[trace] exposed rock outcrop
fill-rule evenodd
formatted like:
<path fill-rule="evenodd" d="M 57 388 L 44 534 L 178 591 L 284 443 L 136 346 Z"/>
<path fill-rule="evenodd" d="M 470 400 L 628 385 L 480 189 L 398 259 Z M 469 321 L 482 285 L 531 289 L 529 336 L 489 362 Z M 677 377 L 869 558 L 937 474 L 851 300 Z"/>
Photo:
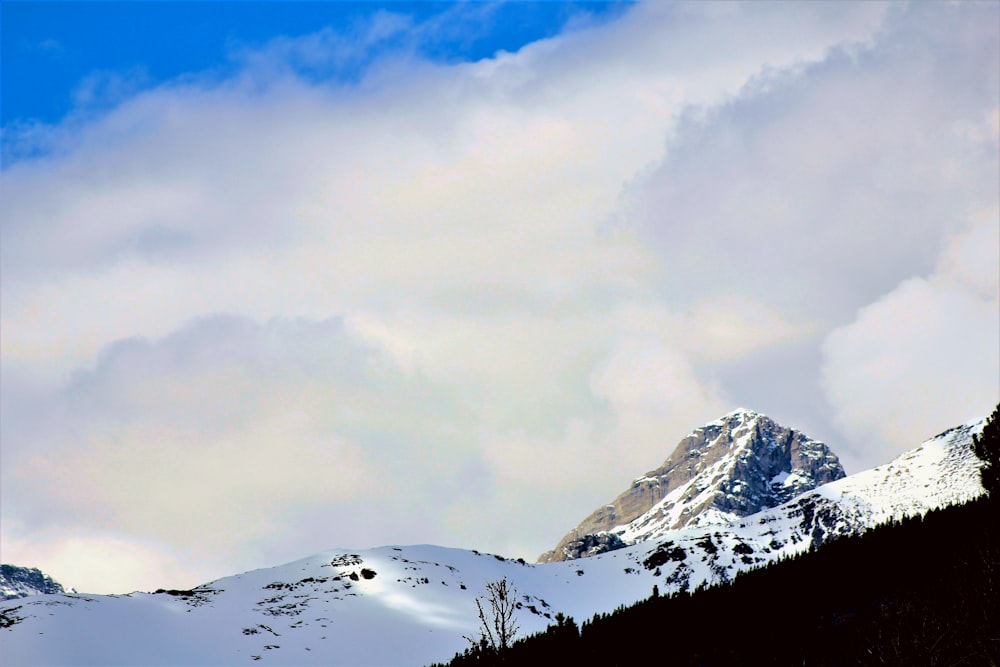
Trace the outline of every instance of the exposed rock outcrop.
<path fill-rule="evenodd" d="M 808 490 L 844 477 L 845 473 L 837 457 L 824 443 L 814 440 L 795 430 L 781 426 L 768 417 L 746 409 L 739 409 L 694 431 L 682 440 L 667 460 L 658 468 L 637 479 L 611 503 L 596 510 L 561 540 L 554 550 L 542 554 L 538 562 L 549 562 L 581 558 L 657 537 L 667 531 L 688 526 L 722 524 L 778 505 Z"/>
<path fill-rule="evenodd" d="M 63 586 L 36 568 L 29 568 L 3 564 L 0 568 L 0 599 L 14 599 L 41 594 L 60 594 L 65 593 Z"/>

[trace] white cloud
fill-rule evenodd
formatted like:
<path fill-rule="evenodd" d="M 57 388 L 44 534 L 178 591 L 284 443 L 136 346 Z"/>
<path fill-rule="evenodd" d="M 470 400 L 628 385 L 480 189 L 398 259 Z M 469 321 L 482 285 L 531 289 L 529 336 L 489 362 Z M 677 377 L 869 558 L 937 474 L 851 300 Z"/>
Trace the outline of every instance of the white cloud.
<path fill-rule="evenodd" d="M 174 551 L 159 554 L 166 559 L 194 553 L 214 564 L 224 560 L 252 568 L 262 552 L 286 560 L 317 547 L 312 514 L 322 507 L 325 540 L 341 540 L 340 532 L 358 532 L 349 514 L 358 514 L 375 527 L 401 507 L 437 511 L 469 492 L 460 488 L 462 470 L 477 463 L 476 448 L 459 446 L 470 430 L 458 397 L 415 376 L 400 373 L 391 359 L 351 336 L 337 321 L 273 320 L 263 326 L 241 317 L 199 320 L 163 340 L 130 339 L 107 348 L 94 370 L 78 374 L 67 386 L 15 392 L 22 399 L 14 405 L 6 390 L 3 401 L 4 463 L 3 506 L 22 532 L 10 538 L 27 543 L 33 530 L 56 524 L 69 535 L 89 534 L 99 528 L 149 544 L 170 545 Z M 177 585 L 191 567 L 179 570 L 161 585 Z M 84 581 L 89 578 L 82 561 L 72 572 Z"/>
<path fill-rule="evenodd" d="M 1000 264 L 997 260 L 997 252 L 1000 247 L 1000 209 L 995 207 L 982 209 L 974 216 L 969 228 L 951 239 L 944 248 L 935 273 L 943 280 L 951 283 L 985 300 L 996 298 L 1000 283 Z"/>
<path fill-rule="evenodd" d="M 263 47 L 237 46 L 232 49 L 229 58 L 242 65 L 245 74 L 260 78 L 272 77 L 283 73 L 304 71 L 328 76 L 334 73 L 349 74 L 370 60 L 372 51 L 378 48 L 405 48 L 405 42 L 413 42 L 412 33 L 418 29 L 411 16 L 379 9 L 369 16 L 357 17 L 348 29 L 340 31 L 327 27 L 315 33 L 299 37 L 278 36 Z"/>
<path fill-rule="evenodd" d="M 27 531 L 20 538 L 18 531 L 4 525 L 2 558 L 5 563 L 28 563 L 51 575 L 68 590 L 73 589 L 82 592 L 105 590 L 123 592 L 148 589 L 150 582 L 174 582 L 178 588 L 190 588 L 229 572 L 226 565 L 208 562 L 204 557 L 194 559 L 189 552 L 186 558 L 168 555 L 171 551 L 168 545 L 142 542 L 133 536 L 128 537 L 94 534 L 85 536 L 50 533 L 46 534 L 36 530 Z"/>
<path fill-rule="evenodd" d="M 695 357 L 738 403 L 792 407 L 788 385 L 813 398 L 813 407 L 795 406 L 789 420 L 816 426 L 816 434 L 844 453 L 851 471 L 878 464 L 947 426 L 988 407 L 995 394 L 995 332 L 989 304 L 995 304 L 998 245 L 995 241 L 998 170 L 997 105 L 1000 76 L 995 7 L 896 5 L 870 42 L 833 49 L 821 62 L 763 72 L 727 101 L 715 106 L 690 108 L 671 135 L 663 161 L 635 182 L 627 198 L 631 227 L 657 260 L 657 283 L 671 310 L 705 315 L 688 320 L 699 331 L 691 337 L 708 347 Z M 898 341 L 909 329 L 888 326 L 884 319 L 921 304 L 927 309 L 917 322 L 931 331 L 923 343 Z M 928 387 L 955 384 L 944 368 L 968 368 L 973 356 L 982 360 L 964 390 L 935 403 Z M 927 415 L 892 435 L 870 433 L 879 406 L 898 416 L 911 412 Z M 915 370 L 875 379 L 857 370 L 862 358 L 892 368 L 912 365 Z M 819 346 L 832 330 L 823 361 L 800 346 Z M 751 343 L 766 332 L 774 333 L 776 345 Z M 859 324 L 839 330 L 860 311 Z M 759 326 L 753 326 L 746 313 L 759 313 Z M 739 317 L 726 302 L 745 305 Z M 947 239 L 961 239 L 945 249 Z"/>
<path fill-rule="evenodd" d="M 83 373 L 54 393 L 39 392 L 16 411 L 4 410 L 5 432 L 15 433 L 20 441 L 5 443 L 4 456 L 12 471 L 7 474 L 4 492 L 23 513 L 50 504 L 80 521 L 97 514 L 126 531 L 189 546 L 204 542 L 232 546 L 232 540 L 260 537 L 274 530 L 284 504 L 339 500 L 367 492 L 360 480 L 371 476 L 367 457 L 352 441 L 329 427 L 365 401 L 374 401 L 372 385 L 392 381 L 377 356 L 343 335 L 336 321 L 312 324 L 276 321 L 264 328 L 234 317 L 201 321 L 162 341 L 126 340 L 109 347 L 94 370 Z M 43 418 L 58 422 L 34 433 L 29 425 Z"/>
<path fill-rule="evenodd" d="M 971 212 L 995 201 L 997 176 L 996 145 L 968 128 L 980 128 L 997 100 L 997 42 L 991 9 L 982 17 L 948 8 L 896 7 L 895 15 L 871 46 L 834 49 L 822 62 L 762 73 L 724 105 L 690 110 L 672 136 L 664 161 L 635 186 L 630 199 L 640 237 L 653 243 L 663 261 L 663 281 L 673 301 L 695 301 L 735 289 L 796 318 L 805 316 L 822 325 L 836 323 L 908 278 L 932 270 L 942 239 L 962 230 Z"/>
<path fill-rule="evenodd" d="M 857 322 L 834 331 L 826 341 L 826 384 L 840 423 L 859 442 L 864 442 L 887 458 L 956 423 L 956 415 L 964 414 L 969 419 L 988 413 L 1000 398 L 997 381 L 1000 364 L 995 350 L 1000 331 L 997 322 L 997 300 L 981 300 L 963 291 L 912 278 L 881 300 L 861 311 Z"/>
<path fill-rule="evenodd" d="M 0 179 L 3 456 L 4 531 L 16 522 L 18 554 L 100 553 L 110 539 L 135 544 L 134 567 L 148 587 L 191 585 L 158 579 L 165 563 L 196 559 L 248 569 L 331 547 L 431 541 L 534 556 L 635 475 L 658 464 L 686 431 L 738 404 L 779 406 L 779 419 L 828 425 L 826 405 L 801 406 L 802 383 L 819 383 L 819 340 L 867 306 L 856 324 L 833 335 L 825 350 L 845 365 L 828 373 L 838 415 L 855 415 L 850 399 L 872 352 L 903 368 L 921 354 L 932 356 L 918 381 L 944 382 L 951 353 L 917 345 L 897 351 L 870 330 L 917 304 L 930 337 L 976 353 L 987 341 L 950 323 L 976 320 L 997 288 L 988 268 L 996 202 L 996 45 L 977 6 L 799 5 L 641 4 L 610 24 L 588 27 L 477 63 L 443 67 L 416 60 L 405 43 L 352 86 L 319 81 L 317 74 L 364 61 L 367 45 L 400 39 L 401 16 L 359 27 L 357 34 L 284 39 L 236 59 L 246 67 L 230 78 L 190 77 L 131 97 L 112 111 L 18 139 L 42 141 L 52 152 L 8 166 Z M 851 437 L 867 437 L 867 415 L 840 420 Z M 57 526 L 90 542 L 60 544 L 42 525 Z M 934 418 L 948 419 L 962 408 L 957 397 Z M 808 360 L 809 366 L 766 365 L 771 359 Z M 919 393 L 897 403 L 921 411 Z M 875 464 L 882 451 L 858 455 Z"/>
<path fill-rule="evenodd" d="M 860 310 L 854 323 L 833 330 L 824 342 L 823 381 L 839 425 L 866 449 L 846 452 L 852 458 L 867 458 L 876 452 L 886 459 L 957 423 L 989 413 L 1000 400 L 1000 284 L 997 251 L 1000 246 L 1000 227 L 994 210 L 968 233 L 957 237 L 946 247 L 938 270 L 928 278 L 910 278 L 878 301 Z"/>

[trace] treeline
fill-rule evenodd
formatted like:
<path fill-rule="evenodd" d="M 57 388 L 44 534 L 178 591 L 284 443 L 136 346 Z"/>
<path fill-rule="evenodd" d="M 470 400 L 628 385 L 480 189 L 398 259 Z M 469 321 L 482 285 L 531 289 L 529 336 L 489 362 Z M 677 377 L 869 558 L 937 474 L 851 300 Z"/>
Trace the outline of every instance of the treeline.
<path fill-rule="evenodd" d="M 451 667 L 501 665 L 642 665 L 648 661 L 669 666 L 704 665 L 746 666 L 773 665 L 927 665 L 1000 666 L 1000 501 L 985 498 L 870 530 L 864 534 L 828 542 L 822 548 L 771 566 L 742 574 L 731 583 L 668 597 L 655 596 L 610 614 L 600 614 L 580 625 L 566 617 L 543 633 L 523 638 L 499 654 L 487 647 L 471 648 L 448 663 Z"/>

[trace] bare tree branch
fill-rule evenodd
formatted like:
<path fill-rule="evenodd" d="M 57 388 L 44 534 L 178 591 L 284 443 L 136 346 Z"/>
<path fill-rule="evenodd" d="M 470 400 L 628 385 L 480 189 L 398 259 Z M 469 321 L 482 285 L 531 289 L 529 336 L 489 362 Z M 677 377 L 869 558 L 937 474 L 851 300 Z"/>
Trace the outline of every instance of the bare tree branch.
<path fill-rule="evenodd" d="M 486 596 L 477 596 L 476 602 L 480 625 L 478 638 L 467 636 L 463 637 L 474 646 L 488 646 L 494 651 L 503 651 L 509 648 L 520 629 L 515 619 L 517 590 L 504 577 L 497 581 L 486 582 Z M 484 598 L 489 604 L 488 612 L 483 605 Z"/>

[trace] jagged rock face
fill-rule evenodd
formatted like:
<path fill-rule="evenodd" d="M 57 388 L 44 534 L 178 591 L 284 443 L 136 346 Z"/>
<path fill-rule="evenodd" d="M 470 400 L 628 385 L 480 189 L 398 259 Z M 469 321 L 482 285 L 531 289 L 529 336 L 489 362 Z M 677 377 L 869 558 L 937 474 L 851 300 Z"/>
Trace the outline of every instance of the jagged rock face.
<path fill-rule="evenodd" d="M 15 599 L 40 594 L 61 594 L 65 592 L 62 586 L 36 568 L 29 568 L 3 564 L 0 568 L 0 599 Z"/>
<path fill-rule="evenodd" d="M 613 533 L 604 532 L 596 534 L 586 534 L 577 539 L 572 540 L 566 543 L 563 548 L 564 552 L 575 554 L 574 558 L 580 558 L 616 550 L 628 546 L 619 536 Z"/>
<path fill-rule="evenodd" d="M 538 562 L 551 562 L 584 557 L 657 537 L 670 530 L 691 526 L 722 524 L 778 505 L 808 490 L 844 477 L 845 473 L 838 459 L 824 443 L 809 438 L 800 432 L 780 425 L 764 415 L 742 408 L 696 430 L 683 439 L 662 466 L 637 479 L 609 505 L 599 508 L 562 539 L 555 549 L 542 555 Z"/>

